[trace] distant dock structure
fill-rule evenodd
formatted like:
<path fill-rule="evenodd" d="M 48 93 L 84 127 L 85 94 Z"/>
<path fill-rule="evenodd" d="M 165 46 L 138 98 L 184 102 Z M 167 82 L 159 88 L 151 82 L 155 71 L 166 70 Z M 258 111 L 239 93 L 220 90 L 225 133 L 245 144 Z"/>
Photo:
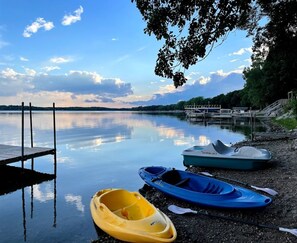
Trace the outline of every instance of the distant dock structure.
<path fill-rule="evenodd" d="M 31 159 L 31 169 L 34 170 L 34 158 L 47 155 L 54 155 L 54 175 L 56 175 L 57 169 L 56 146 L 56 133 L 55 110 L 55 103 L 53 103 L 53 127 L 54 139 L 53 148 L 38 147 L 34 147 L 33 138 L 32 114 L 32 107 L 30 102 L 29 106 L 30 122 L 31 143 L 31 147 L 25 147 L 24 144 L 24 102 L 22 102 L 22 125 L 21 134 L 22 132 L 21 139 L 21 146 L 17 146 L 0 144 L 0 166 L 5 165 L 12 163 L 21 161 L 22 165 L 22 168 L 24 168 L 24 161 Z"/>
<path fill-rule="evenodd" d="M 284 108 L 290 99 L 296 99 L 297 95 L 292 91 L 288 93 L 288 99 L 280 99 L 268 105 L 262 110 L 253 110 L 249 107 L 234 107 L 231 109 L 224 109 L 219 105 L 186 105 L 184 108 L 186 117 L 190 119 L 195 119 L 222 118 L 267 118 L 276 117 L 284 113 Z"/>
<path fill-rule="evenodd" d="M 186 116 L 189 118 L 207 118 L 211 117 L 215 114 L 219 114 L 221 110 L 221 105 L 186 105 L 185 108 Z"/>
<path fill-rule="evenodd" d="M 234 107 L 231 109 L 225 109 L 220 106 L 222 105 L 186 105 L 185 108 L 186 117 L 191 119 L 195 119 L 195 118 L 199 119 L 218 118 L 226 119 L 231 118 L 245 117 L 248 118 L 253 117 L 256 111 L 252 111 L 249 107 Z"/>

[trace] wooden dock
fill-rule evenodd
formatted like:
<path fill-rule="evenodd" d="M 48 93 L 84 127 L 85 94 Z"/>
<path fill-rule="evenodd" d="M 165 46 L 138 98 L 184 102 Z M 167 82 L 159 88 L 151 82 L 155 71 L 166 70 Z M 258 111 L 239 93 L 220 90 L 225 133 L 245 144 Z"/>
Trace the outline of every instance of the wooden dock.
<path fill-rule="evenodd" d="M 20 161 L 24 161 L 38 157 L 48 155 L 54 155 L 56 151 L 56 150 L 52 148 L 34 147 L 23 147 L 24 151 L 22 153 L 22 148 L 21 146 L 3 145 L 0 144 L 0 165 L 4 165 Z"/>
<path fill-rule="evenodd" d="M 24 161 L 31 159 L 32 161 L 31 168 L 33 171 L 34 165 L 34 158 L 35 158 L 47 155 L 54 155 L 54 174 L 55 176 L 57 171 L 56 150 L 56 135 L 55 112 L 55 103 L 53 103 L 53 120 L 54 144 L 54 148 L 34 147 L 33 138 L 32 114 L 32 108 L 31 103 L 29 104 L 30 120 L 31 147 L 25 147 L 24 144 L 24 112 L 25 108 L 24 106 L 24 102 L 22 102 L 22 118 L 21 141 L 21 146 L 6 145 L 0 144 L 0 165 L 4 165 L 20 161 L 22 162 L 22 168 L 24 168 Z"/>

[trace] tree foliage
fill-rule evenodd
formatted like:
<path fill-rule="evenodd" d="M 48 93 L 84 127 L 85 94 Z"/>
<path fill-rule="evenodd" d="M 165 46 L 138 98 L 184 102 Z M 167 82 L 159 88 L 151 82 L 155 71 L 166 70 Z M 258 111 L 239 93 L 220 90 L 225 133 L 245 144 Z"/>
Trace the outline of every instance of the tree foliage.
<path fill-rule="evenodd" d="M 144 32 L 149 35 L 155 35 L 158 41 L 163 39 L 164 43 L 158 54 L 155 69 L 157 75 L 173 80 L 175 87 L 182 86 L 186 81 L 184 71 L 201 60 L 205 58 L 215 43 L 224 39 L 231 30 L 238 29 L 246 30 L 248 35 L 252 35 L 254 41 L 252 61 L 251 67 L 245 69 L 244 76 L 246 82 L 245 87 L 241 94 L 240 101 L 255 107 L 262 107 L 280 98 L 286 97 L 287 92 L 297 88 L 297 79 L 296 75 L 297 65 L 297 0 L 192 0 L 132 0 L 138 8 L 147 24 Z"/>
<path fill-rule="evenodd" d="M 247 95 L 255 105 L 263 106 L 273 102 L 278 99 L 287 97 L 287 92 L 297 88 L 297 77 L 296 73 L 297 67 L 297 11 L 297 1 L 272 1 L 262 0 L 260 3 L 264 13 L 269 19 L 266 25 L 258 28 L 257 32 L 254 39 L 254 54 L 252 57 L 253 62 L 252 66 L 244 71 L 244 76 L 247 82 L 245 88 Z"/>
<path fill-rule="evenodd" d="M 144 30 L 146 34 L 150 35 L 154 34 L 158 40 L 164 39 L 164 45 L 159 51 L 155 69 L 156 74 L 163 77 L 173 79 L 175 87 L 182 86 L 186 81 L 183 70 L 195 64 L 200 60 L 206 57 L 208 48 L 211 48 L 221 38 L 225 36 L 231 31 L 236 28 L 245 28 L 254 29 L 255 26 L 251 24 L 256 22 L 251 20 L 257 17 L 256 10 L 253 5 L 254 0 L 201 0 L 197 1 L 193 0 L 132 0 L 140 11 L 144 19 L 147 23 L 147 27 Z"/>

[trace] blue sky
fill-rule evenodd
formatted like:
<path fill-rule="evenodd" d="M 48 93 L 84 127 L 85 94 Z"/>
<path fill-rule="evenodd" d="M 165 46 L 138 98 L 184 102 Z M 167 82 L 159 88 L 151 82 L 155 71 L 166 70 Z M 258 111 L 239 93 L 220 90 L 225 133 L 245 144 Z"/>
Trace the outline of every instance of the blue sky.
<path fill-rule="evenodd" d="M 209 97 L 243 88 L 242 69 L 250 65 L 252 40 L 246 37 L 245 32 L 238 31 L 230 33 L 224 42 L 216 46 L 207 58 L 189 69 L 185 74 L 188 79 L 187 84 L 176 89 L 171 80 L 155 76 L 154 71 L 158 50 L 163 45 L 152 36 L 145 35 L 143 31 L 145 24 L 135 4 L 128 0 L 29 0 L 25 1 L 13 0 L 0 0 L 0 104 L 8 105 L 12 104 L 16 105 L 22 102 L 31 102 L 36 106 L 50 106 L 54 102 L 59 106 L 92 106 L 115 107 L 129 107 L 143 105 L 172 104 L 198 96 Z"/>

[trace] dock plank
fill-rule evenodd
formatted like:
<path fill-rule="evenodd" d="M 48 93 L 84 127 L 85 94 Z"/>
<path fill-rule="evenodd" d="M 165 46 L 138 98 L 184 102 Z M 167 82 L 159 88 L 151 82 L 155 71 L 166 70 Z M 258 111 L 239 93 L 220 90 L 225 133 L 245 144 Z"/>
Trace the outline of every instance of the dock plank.
<path fill-rule="evenodd" d="M 20 146 L 6 145 L 1 145 L 0 143 L 0 165 L 3 165 L 20 161 L 24 161 L 30 159 L 42 156 L 51 154 L 55 154 L 55 149 L 51 148 L 39 147 L 32 147 L 34 148 L 28 147 L 24 147 L 24 154 L 22 157 L 22 147 Z"/>

